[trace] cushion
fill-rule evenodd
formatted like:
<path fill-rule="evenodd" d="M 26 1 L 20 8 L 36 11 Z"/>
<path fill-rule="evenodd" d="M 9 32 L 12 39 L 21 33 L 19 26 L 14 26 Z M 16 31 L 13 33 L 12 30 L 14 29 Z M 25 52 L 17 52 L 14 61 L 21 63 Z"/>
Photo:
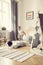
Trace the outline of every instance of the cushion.
<path fill-rule="evenodd" d="M 38 40 L 34 39 L 32 44 L 32 48 L 36 48 L 40 43 L 40 40 L 36 41 Z"/>
<path fill-rule="evenodd" d="M 23 39 L 23 41 L 29 41 L 29 36 L 24 36 Z"/>
<path fill-rule="evenodd" d="M 27 41 L 27 42 L 31 43 L 32 39 L 32 36 L 27 35 L 29 36 L 24 36 L 23 41 Z"/>
<path fill-rule="evenodd" d="M 38 33 L 35 34 L 35 39 L 33 39 L 33 41 L 32 48 L 37 47 L 40 43 L 40 34 Z"/>
<path fill-rule="evenodd" d="M 26 45 L 24 42 L 18 42 L 17 44 L 12 47 L 14 48 L 18 48 L 22 47 Z"/>

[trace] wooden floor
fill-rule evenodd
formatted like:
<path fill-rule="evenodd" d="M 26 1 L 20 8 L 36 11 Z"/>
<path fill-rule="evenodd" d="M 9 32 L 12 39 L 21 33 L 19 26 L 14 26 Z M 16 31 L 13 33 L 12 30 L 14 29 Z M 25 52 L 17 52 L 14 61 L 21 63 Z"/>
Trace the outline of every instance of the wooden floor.
<path fill-rule="evenodd" d="M 43 65 L 43 56 L 35 55 L 30 58 L 21 63 L 16 61 L 5 58 L 0 57 L 0 65 Z M 18 50 L 27 51 L 29 51 L 30 47 L 21 47 L 23 48 L 19 48 Z"/>

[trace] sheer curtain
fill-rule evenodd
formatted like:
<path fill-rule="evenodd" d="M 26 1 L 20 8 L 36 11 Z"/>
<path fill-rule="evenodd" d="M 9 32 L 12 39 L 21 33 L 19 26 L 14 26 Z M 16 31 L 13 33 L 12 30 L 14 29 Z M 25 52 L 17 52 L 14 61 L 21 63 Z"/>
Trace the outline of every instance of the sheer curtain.
<path fill-rule="evenodd" d="M 6 27 L 7 30 L 10 30 L 11 28 L 11 0 L 0 0 L 0 30 L 2 27 Z"/>

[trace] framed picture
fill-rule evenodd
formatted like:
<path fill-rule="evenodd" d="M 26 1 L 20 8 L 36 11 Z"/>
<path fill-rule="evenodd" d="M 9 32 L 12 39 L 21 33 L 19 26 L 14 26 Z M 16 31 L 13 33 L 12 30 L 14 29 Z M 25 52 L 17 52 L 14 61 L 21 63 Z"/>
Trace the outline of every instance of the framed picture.
<path fill-rule="evenodd" d="M 34 17 L 34 11 L 29 11 L 31 12 L 26 12 L 26 20 L 32 20 Z"/>

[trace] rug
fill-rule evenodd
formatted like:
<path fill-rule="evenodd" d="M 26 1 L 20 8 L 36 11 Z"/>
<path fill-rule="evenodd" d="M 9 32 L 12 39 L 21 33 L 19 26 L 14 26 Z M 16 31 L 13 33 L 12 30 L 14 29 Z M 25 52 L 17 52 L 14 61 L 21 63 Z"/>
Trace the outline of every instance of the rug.
<path fill-rule="evenodd" d="M 22 62 L 26 60 L 32 56 L 34 55 L 34 53 L 30 51 L 29 52 L 16 50 L 14 49 L 7 49 L 3 48 L 1 49 L 0 50 L 0 57 L 4 57 L 7 58 L 18 61 L 18 62 Z"/>

